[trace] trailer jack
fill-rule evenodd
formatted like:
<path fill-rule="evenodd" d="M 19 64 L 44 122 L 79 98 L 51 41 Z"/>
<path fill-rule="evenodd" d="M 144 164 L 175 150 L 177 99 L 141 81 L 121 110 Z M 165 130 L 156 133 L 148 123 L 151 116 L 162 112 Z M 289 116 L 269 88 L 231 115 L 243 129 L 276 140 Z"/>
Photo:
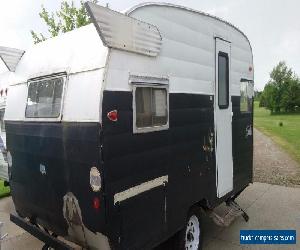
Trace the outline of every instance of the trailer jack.
<path fill-rule="evenodd" d="M 219 226 L 226 227 L 230 225 L 234 220 L 236 218 L 239 216 L 242 216 L 247 223 L 249 219 L 249 218 L 248 214 L 240 207 L 234 199 L 230 199 L 226 201 L 226 206 L 229 208 L 223 216 L 222 216 L 218 214 L 213 210 L 210 210 L 209 213 L 209 217 L 212 218 L 216 225 L 217 224 Z"/>

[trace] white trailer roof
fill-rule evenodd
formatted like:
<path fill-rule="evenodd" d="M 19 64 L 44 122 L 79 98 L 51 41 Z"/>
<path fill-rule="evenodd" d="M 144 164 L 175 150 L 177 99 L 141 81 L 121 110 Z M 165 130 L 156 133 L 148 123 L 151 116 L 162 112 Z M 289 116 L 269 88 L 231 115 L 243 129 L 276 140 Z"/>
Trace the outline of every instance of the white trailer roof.
<path fill-rule="evenodd" d="M 110 59 L 109 68 L 106 74 L 106 79 L 105 90 L 117 90 L 130 91 L 130 86 L 128 83 L 128 74 L 139 75 L 164 76 L 168 76 L 170 84 L 169 93 L 185 93 L 204 94 L 214 95 L 215 91 L 215 61 L 216 51 L 215 49 L 216 37 L 220 38 L 229 42 L 231 49 L 231 83 L 232 95 L 239 96 L 240 92 L 241 78 L 253 80 L 253 59 L 251 47 L 247 38 L 239 29 L 225 21 L 198 11 L 176 5 L 161 3 L 148 3 L 135 6 L 126 13 L 131 17 L 156 26 L 162 37 L 162 46 L 158 57 L 152 58 L 139 55 L 135 53 L 126 53 L 120 50 L 113 50 L 110 54 Z"/>
<path fill-rule="evenodd" d="M 237 30 L 239 32 L 246 38 L 249 43 L 250 47 L 251 47 L 250 41 L 249 40 L 247 36 L 237 27 L 231 23 L 223 19 L 213 15 L 197 10 L 187 7 L 179 5 L 163 2 L 144 2 L 146 3 L 141 3 L 134 6 L 130 8 L 125 11 L 125 14 L 131 16 L 131 15 L 135 10 L 148 6 L 160 6 L 171 7 L 185 10 L 199 14 L 217 20 L 226 24 Z"/>
<path fill-rule="evenodd" d="M 88 25 L 42 42 L 35 45 L 33 47 L 26 51 L 16 68 L 15 72 L 18 77 L 18 83 L 20 83 L 20 78 L 22 78 L 24 82 L 31 78 L 43 76 L 61 72 L 66 72 L 70 74 L 79 72 L 88 71 L 105 67 L 107 53 L 108 49 L 103 44 L 93 24 Z"/>

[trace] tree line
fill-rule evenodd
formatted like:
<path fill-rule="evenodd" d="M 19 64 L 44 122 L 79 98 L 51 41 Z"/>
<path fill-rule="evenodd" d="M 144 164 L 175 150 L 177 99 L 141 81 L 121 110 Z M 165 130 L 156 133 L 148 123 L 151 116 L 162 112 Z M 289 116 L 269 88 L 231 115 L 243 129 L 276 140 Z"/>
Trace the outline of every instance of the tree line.
<path fill-rule="evenodd" d="M 259 96 L 260 103 L 259 104 L 260 107 L 265 107 L 271 111 L 271 113 L 284 112 L 291 112 L 300 111 L 300 78 L 293 72 L 292 68 L 289 68 L 283 60 L 276 65 L 270 74 L 270 79 Z"/>

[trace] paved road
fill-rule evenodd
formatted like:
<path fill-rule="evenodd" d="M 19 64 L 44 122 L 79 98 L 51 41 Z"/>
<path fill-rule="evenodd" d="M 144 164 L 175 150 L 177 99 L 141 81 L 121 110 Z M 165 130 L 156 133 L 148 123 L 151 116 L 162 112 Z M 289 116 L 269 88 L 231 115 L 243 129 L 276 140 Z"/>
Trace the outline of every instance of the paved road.
<path fill-rule="evenodd" d="M 259 183 L 254 183 L 245 190 L 238 199 L 239 204 L 248 212 L 250 219 L 247 224 L 242 218 L 237 218 L 230 227 L 224 228 L 218 227 L 208 218 L 203 218 L 204 236 L 204 250 L 220 250 L 251 249 L 255 250 L 262 249 L 300 249 L 300 188 L 295 188 Z M 254 246 L 241 246 L 239 243 L 239 233 L 240 229 L 294 229 L 298 230 L 297 239 L 297 246 Z M 9 212 L 13 210 L 13 206 L 11 198 L 5 198 L 0 201 L 0 221 L 5 221 L 5 226 L 4 231 L 9 233 L 8 237 L 2 244 L 2 250 L 28 250 L 41 249 L 42 244 L 25 232 L 13 224 L 9 222 Z M 221 206 L 218 210 L 222 210 Z"/>

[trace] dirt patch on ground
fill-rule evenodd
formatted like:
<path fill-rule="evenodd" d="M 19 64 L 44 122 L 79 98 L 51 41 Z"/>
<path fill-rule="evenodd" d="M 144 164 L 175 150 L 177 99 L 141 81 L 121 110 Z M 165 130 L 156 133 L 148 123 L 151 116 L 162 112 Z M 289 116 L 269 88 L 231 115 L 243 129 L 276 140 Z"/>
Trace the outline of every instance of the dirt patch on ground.
<path fill-rule="evenodd" d="M 300 165 L 294 160 L 275 143 L 268 137 L 256 129 L 254 129 L 254 182 L 263 182 L 273 184 L 289 186 L 296 186 L 300 187 Z"/>

